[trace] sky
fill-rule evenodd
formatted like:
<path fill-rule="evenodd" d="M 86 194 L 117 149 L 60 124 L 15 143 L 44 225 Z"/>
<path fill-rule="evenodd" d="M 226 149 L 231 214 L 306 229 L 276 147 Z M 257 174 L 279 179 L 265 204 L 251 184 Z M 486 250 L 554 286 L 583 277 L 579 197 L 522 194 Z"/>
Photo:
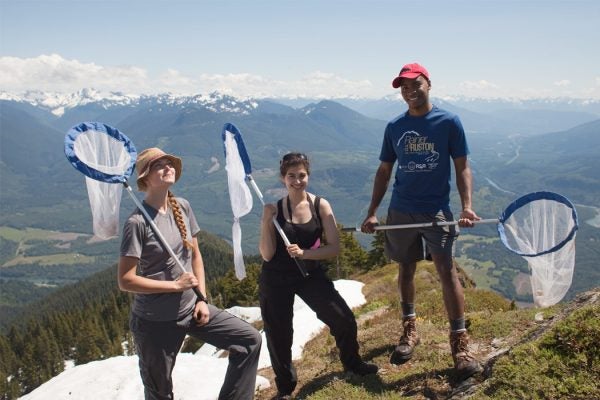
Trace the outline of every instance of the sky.
<path fill-rule="evenodd" d="M 509 97 L 515 98 L 564 97 L 600 99 L 600 2 L 596 0 L 428 0 L 301 0 L 223 0 L 217 1 L 183 0 L 0 0 L 0 91 L 15 93 L 36 90 L 70 93 L 86 88 L 135 94 L 171 93 L 189 95 L 217 91 L 239 97 L 354 97 L 377 98 L 396 94 L 390 83 L 405 63 L 422 63 L 430 71 L 433 96 Z"/>
<path fill-rule="evenodd" d="M 22 400 L 86 400 L 92 398 L 96 400 L 143 400 L 143 387 L 139 373 L 137 356 L 120 356 L 68 368 L 64 372 L 19 399 Z M 177 400 L 216 400 L 225 375 L 228 362 L 226 358 L 221 358 L 223 352 L 205 343 L 196 353 L 179 353 L 173 372 L 174 394 Z M 326 326 L 317 319 L 316 315 L 300 298 L 296 297 L 294 307 L 294 336 L 292 348 L 292 357 L 295 361 L 301 358 L 304 345 Z M 366 299 L 362 293 L 363 283 L 351 280 L 339 280 L 334 282 L 335 287 L 350 307 L 355 308 L 365 303 Z M 264 333 L 263 332 L 263 343 L 260 354 L 256 386 L 259 390 L 270 386 L 269 380 L 260 375 L 260 370 L 271 366 Z M 261 320 L 259 307 L 234 307 L 227 311 L 250 322 Z"/>

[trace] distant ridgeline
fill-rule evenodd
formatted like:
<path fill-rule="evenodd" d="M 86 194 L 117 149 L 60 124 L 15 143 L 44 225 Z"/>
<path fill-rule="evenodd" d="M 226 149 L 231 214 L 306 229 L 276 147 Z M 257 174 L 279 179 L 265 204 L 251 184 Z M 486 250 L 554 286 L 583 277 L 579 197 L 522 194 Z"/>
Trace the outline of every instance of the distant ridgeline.
<path fill-rule="evenodd" d="M 327 198 L 333 206 L 338 223 L 351 227 L 362 221 L 369 202 L 385 121 L 405 110 L 404 103 L 396 98 L 373 100 L 305 101 L 297 109 L 275 100 L 242 100 L 220 95 L 176 97 L 166 95 L 134 97 L 113 94 L 113 100 L 95 97 L 95 91 L 78 92 L 80 103 L 71 106 L 54 99 L 63 108 L 47 109 L 40 97 L 30 101 L 18 98 L 0 101 L 1 142 L 0 152 L 2 184 L 0 210 L 0 311 L 16 313 L 15 304 L 26 303 L 24 285 L 64 285 L 101 270 L 116 261 L 118 240 L 91 244 L 88 236 L 61 238 L 56 235 L 72 232 L 90 234 L 91 216 L 83 177 L 68 164 L 62 151 L 65 133 L 72 126 L 83 121 L 100 121 L 116 127 L 132 139 L 138 149 L 157 146 L 183 157 L 185 171 L 173 192 L 190 200 L 202 229 L 230 241 L 232 220 L 220 133 L 225 122 L 233 122 L 243 133 L 246 146 L 253 161 L 253 175 L 269 202 L 277 200 L 282 187 L 278 177 L 279 158 L 287 151 L 302 151 L 309 155 L 313 168 L 309 190 Z M 576 268 L 569 297 L 600 282 L 600 271 L 597 266 L 600 229 L 584 222 L 597 217 L 598 209 L 583 207 L 600 205 L 600 157 L 600 106 L 599 102 L 549 99 L 516 103 L 505 100 L 458 99 L 452 103 L 434 98 L 434 103 L 459 115 L 467 131 L 474 178 L 474 206 L 479 215 L 487 218 L 496 217 L 515 197 L 537 190 L 554 191 L 567 197 L 577 205 L 581 224 L 577 237 Z M 526 263 L 503 248 L 492 225 L 463 231 L 457 247 L 457 258 L 480 286 L 492 288 L 510 299 L 529 301 Z M 261 208 L 255 200 L 254 210 L 242 219 L 244 254 L 257 254 Z M 135 208 L 133 202 L 124 197 L 121 203 L 121 220 Z M 367 235 L 354 234 L 362 245 L 369 247 L 373 238 Z M 454 186 L 452 201 L 454 211 L 460 208 Z M 378 212 L 384 218 L 389 192 Z M 40 297 L 51 289 L 43 288 Z"/>

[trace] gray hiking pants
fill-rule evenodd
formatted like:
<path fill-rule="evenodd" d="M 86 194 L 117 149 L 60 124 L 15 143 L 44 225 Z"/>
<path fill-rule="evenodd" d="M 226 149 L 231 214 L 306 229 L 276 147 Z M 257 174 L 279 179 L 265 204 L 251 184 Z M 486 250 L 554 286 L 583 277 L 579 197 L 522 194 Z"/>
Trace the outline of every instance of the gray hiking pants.
<path fill-rule="evenodd" d="M 187 334 L 219 348 L 229 350 L 229 364 L 218 400 L 251 400 L 254 395 L 257 369 L 261 345 L 261 335 L 256 329 L 246 322 L 214 306 L 209 305 L 210 315 L 209 322 L 203 326 L 197 326 L 191 314 L 181 321 L 150 321 L 140 318 L 132 313 L 130 320 L 130 327 L 133 334 L 139 361 L 140 372 L 144 387 L 146 400 L 174 400 L 172 374 L 177 355 Z M 198 391 L 202 390 L 201 376 L 199 378 Z"/>

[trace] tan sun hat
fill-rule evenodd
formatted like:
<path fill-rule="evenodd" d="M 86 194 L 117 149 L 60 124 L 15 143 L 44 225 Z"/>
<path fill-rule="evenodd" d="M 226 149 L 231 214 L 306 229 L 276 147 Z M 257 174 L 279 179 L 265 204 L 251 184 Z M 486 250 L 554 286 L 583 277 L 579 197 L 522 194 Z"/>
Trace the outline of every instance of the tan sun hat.
<path fill-rule="evenodd" d="M 148 175 L 151 165 L 156 161 L 163 158 L 167 158 L 172 162 L 175 169 L 175 183 L 180 178 L 182 171 L 182 160 L 174 155 L 168 154 L 158 148 L 148 148 L 139 153 L 136 162 L 136 169 L 138 173 L 137 182 L 138 190 L 144 192 L 147 188 L 143 178 Z"/>

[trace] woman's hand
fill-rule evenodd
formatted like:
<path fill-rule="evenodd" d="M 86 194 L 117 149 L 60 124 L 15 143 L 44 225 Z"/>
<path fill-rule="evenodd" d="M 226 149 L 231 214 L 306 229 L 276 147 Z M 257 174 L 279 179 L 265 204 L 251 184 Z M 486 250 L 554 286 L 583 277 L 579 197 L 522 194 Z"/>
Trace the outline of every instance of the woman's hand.
<path fill-rule="evenodd" d="M 277 207 L 273 204 L 265 204 L 263 208 L 262 222 L 268 224 L 272 223 L 272 219 L 276 216 L 277 212 Z"/>
<path fill-rule="evenodd" d="M 177 286 L 180 291 L 184 291 L 192 288 L 198 286 L 199 282 L 195 275 L 194 274 L 189 272 L 185 272 L 176 279 L 175 282 Z"/>
<path fill-rule="evenodd" d="M 210 311 L 209 311 L 207 303 L 204 301 L 197 301 L 193 315 L 193 316 L 196 321 L 197 326 L 202 326 L 208 323 L 210 315 Z"/>
<path fill-rule="evenodd" d="M 290 257 L 295 258 L 302 259 L 304 255 L 304 250 L 300 248 L 297 244 L 290 244 L 287 248 L 288 253 Z"/>

